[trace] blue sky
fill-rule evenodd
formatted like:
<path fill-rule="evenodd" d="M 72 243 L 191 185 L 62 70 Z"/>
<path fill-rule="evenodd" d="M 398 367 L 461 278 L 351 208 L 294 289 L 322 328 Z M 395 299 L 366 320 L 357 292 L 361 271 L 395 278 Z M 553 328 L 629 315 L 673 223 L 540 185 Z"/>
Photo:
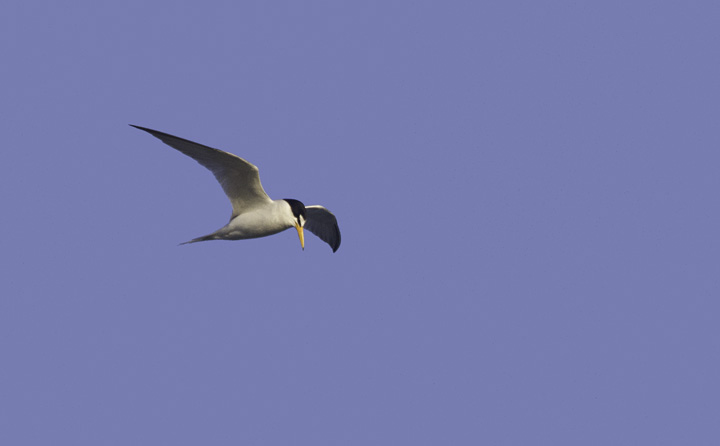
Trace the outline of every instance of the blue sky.
<path fill-rule="evenodd" d="M 711 2 L 441 2 L 393 0 L 378 2 L 9 2 L 0 18 L 0 109 L 5 161 L 0 166 L 2 204 L 0 255 L 0 444 L 126 445 L 130 444 L 555 445 L 715 444 L 720 437 L 719 260 L 718 162 L 720 104 L 717 5 Z M 258 166 L 268 195 L 327 206 L 338 218 L 344 241 L 338 253 L 310 234 L 303 252 L 293 230 L 259 240 L 176 245 L 225 225 L 231 207 L 209 171 L 129 124 L 150 127 L 235 153 Z"/>

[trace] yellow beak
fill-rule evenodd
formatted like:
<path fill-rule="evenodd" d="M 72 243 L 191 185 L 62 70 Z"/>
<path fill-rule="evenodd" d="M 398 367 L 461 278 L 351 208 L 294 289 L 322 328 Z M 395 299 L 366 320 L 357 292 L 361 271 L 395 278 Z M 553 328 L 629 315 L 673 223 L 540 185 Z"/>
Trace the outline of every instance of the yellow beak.
<path fill-rule="evenodd" d="M 304 231 L 302 226 L 301 226 L 297 223 L 295 223 L 295 226 L 297 230 L 301 244 L 303 251 L 304 249 Z"/>

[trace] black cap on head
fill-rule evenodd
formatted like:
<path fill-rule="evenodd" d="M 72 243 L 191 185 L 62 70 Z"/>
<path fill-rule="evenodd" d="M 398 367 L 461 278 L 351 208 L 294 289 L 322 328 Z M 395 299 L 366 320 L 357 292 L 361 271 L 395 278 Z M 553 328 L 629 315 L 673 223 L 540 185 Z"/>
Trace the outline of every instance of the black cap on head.
<path fill-rule="evenodd" d="M 306 212 L 304 204 L 298 200 L 292 199 L 283 199 L 290 205 L 292 212 L 297 220 L 301 215 L 306 221 Z"/>

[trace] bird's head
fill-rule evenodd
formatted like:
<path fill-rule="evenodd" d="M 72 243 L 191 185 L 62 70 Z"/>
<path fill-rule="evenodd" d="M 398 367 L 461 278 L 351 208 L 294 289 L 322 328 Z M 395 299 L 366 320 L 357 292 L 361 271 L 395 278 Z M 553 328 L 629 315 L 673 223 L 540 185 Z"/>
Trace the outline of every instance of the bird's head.
<path fill-rule="evenodd" d="M 296 229 L 298 233 L 302 248 L 304 251 L 304 235 L 303 228 L 305 224 L 306 220 L 306 210 L 304 204 L 298 200 L 292 199 L 284 199 L 290 206 L 294 219 L 293 224 Z"/>

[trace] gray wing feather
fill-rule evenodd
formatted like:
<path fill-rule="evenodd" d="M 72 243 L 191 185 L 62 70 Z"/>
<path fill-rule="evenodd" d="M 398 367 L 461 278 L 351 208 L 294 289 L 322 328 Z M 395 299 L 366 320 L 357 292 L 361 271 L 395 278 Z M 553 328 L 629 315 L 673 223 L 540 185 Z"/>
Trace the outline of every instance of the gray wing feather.
<path fill-rule="evenodd" d="M 263 189 L 260 181 L 258 168 L 245 160 L 232 154 L 165 133 L 138 126 L 132 125 L 131 126 L 149 133 L 175 149 L 192 158 L 212 172 L 232 204 L 233 212 L 231 219 L 248 209 L 258 204 L 272 201 Z"/>
<path fill-rule="evenodd" d="M 328 210 L 322 206 L 315 205 L 311 206 L 306 206 L 306 214 L 307 220 L 304 227 L 324 241 L 329 244 L 333 251 L 337 251 L 341 242 L 341 237 L 336 217 Z"/>

